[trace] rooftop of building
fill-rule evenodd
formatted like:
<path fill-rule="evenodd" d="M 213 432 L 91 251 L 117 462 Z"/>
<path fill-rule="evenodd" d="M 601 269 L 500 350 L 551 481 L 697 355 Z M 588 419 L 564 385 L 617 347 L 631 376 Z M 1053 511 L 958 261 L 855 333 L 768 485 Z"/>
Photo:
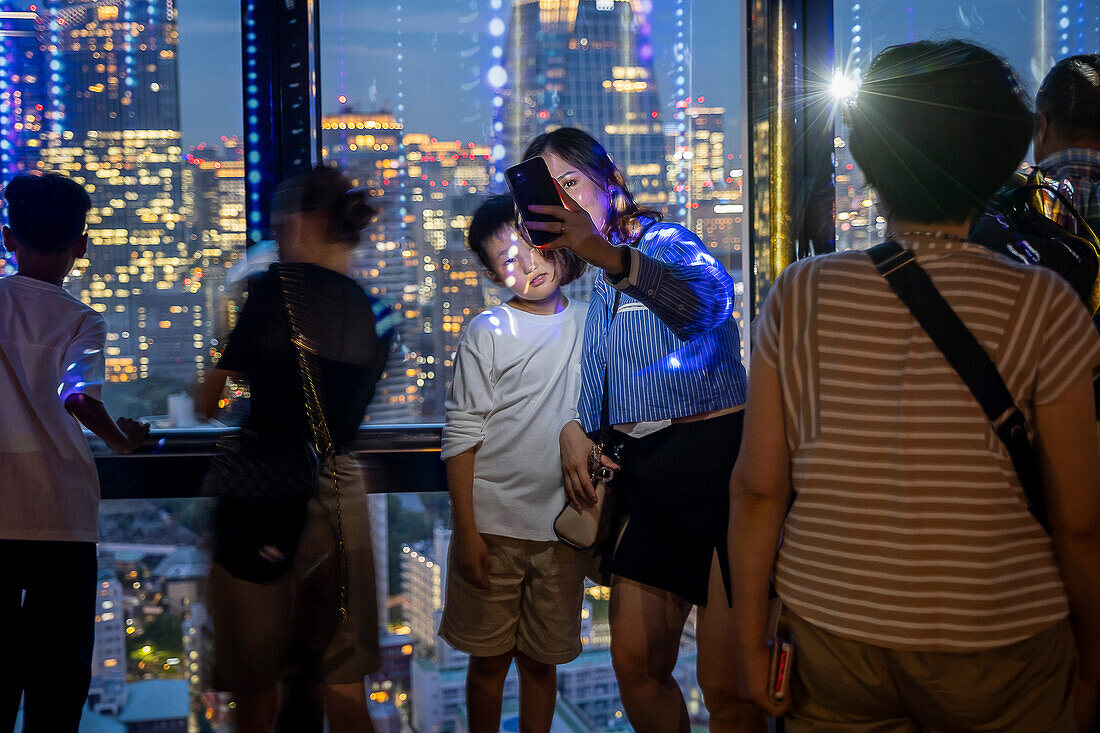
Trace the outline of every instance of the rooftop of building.
<path fill-rule="evenodd" d="M 119 721 L 129 724 L 145 722 L 186 718 L 189 713 L 189 684 L 187 680 L 179 679 L 156 679 L 134 682 L 127 685 L 127 701 L 118 717 Z"/>

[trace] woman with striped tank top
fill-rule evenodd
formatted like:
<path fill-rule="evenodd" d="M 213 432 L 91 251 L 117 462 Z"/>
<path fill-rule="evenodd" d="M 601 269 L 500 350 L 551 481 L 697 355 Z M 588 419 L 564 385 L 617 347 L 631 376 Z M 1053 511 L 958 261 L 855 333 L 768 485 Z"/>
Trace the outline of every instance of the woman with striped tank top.
<path fill-rule="evenodd" d="M 873 62 L 849 114 L 851 151 L 888 214 L 887 234 L 912 256 L 993 362 L 1030 428 L 1039 458 L 1050 534 L 1033 517 L 1010 457 L 970 390 L 864 252 L 845 252 L 799 261 L 777 278 L 756 323 L 744 443 L 734 472 L 730 540 L 739 651 L 751 697 L 772 715 L 788 712 L 788 731 L 1074 731 L 1092 725 L 1100 673 L 1100 470 L 1092 408 L 1092 375 L 1100 363 L 1100 341 L 1081 302 L 1067 283 L 1047 269 L 1022 265 L 966 241 L 970 219 L 1021 162 L 1032 131 L 1032 117 L 1013 71 L 987 50 L 959 41 L 913 43 L 884 50 Z M 764 632 L 766 596 L 774 562 L 775 588 L 786 607 L 797 649 L 792 699 L 779 703 L 766 692 L 769 664 Z"/>
<path fill-rule="evenodd" d="M 740 438 L 745 386 L 738 329 L 733 315 L 734 281 L 698 238 L 681 225 L 659 222 L 657 214 L 638 207 L 621 173 L 600 143 L 579 129 L 563 127 L 537 137 L 528 147 L 523 159 L 541 155 L 558 184 L 565 207 L 531 206 L 533 212 L 553 215 L 558 221 L 524 223 L 529 228 L 560 234 L 547 248 L 565 247 L 600 270 L 594 285 L 583 338 L 579 416 L 562 429 L 560 444 L 567 495 L 576 504 L 595 502 L 588 463 L 594 443 L 585 436 L 608 426 L 623 446 L 618 487 L 626 523 L 609 558 L 611 654 L 625 710 L 635 731 L 687 732 L 691 726 L 683 696 L 672 676 L 685 623 L 692 606 L 697 606 L 698 676 L 714 731 L 765 731 L 764 716 L 737 696 L 737 674 L 727 650 L 733 627 L 727 598 L 728 575 L 725 516 L 728 512 L 728 481 Z"/>

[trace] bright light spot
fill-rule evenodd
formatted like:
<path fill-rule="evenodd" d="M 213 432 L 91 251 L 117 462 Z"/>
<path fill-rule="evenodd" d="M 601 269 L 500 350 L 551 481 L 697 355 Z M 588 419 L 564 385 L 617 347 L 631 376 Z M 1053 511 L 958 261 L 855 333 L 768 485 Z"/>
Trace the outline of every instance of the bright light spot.
<path fill-rule="evenodd" d="M 488 29 L 491 35 L 496 36 L 500 36 L 504 34 L 505 30 L 505 26 L 504 21 L 500 18 L 494 18 L 489 22 Z"/>
<path fill-rule="evenodd" d="M 498 160 L 503 159 L 506 154 L 506 150 L 502 144 L 498 144 L 493 147 L 492 151 L 492 155 L 494 159 Z"/>
<path fill-rule="evenodd" d="M 344 95 L 340 95 L 338 98 L 338 102 L 341 104 L 346 104 L 347 102 L 347 97 Z"/>
<path fill-rule="evenodd" d="M 516 277 L 509 275 L 504 280 L 506 286 L 510 288 L 516 285 Z"/>
<path fill-rule="evenodd" d="M 846 105 L 850 106 L 855 103 L 855 98 L 859 90 L 859 81 L 858 77 L 850 76 L 838 71 L 835 75 L 830 85 L 830 93 L 833 99 Z"/>
<path fill-rule="evenodd" d="M 505 69 L 499 65 L 494 65 L 489 70 L 487 74 L 487 79 L 491 86 L 498 88 L 504 87 L 508 80 L 508 75 Z"/>

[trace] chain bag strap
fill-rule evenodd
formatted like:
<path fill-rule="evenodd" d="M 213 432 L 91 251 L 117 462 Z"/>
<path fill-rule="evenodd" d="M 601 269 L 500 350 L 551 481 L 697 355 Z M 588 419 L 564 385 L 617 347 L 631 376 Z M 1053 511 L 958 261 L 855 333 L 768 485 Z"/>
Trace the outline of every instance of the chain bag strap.
<path fill-rule="evenodd" d="M 304 269 L 296 266 L 278 265 L 279 278 L 291 333 L 291 339 L 296 351 L 302 383 L 307 419 L 315 446 L 322 459 L 322 466 L 327 466 L 331 472 L 336 501 L 337 539 L 337 569 L 339 590 L 338 603 L 341 623 L 347 619 L 347 582 L 346 557 L 340 493 L 335 449 L 318 389 L 319 369 L 317 346 L 306 337 L 302 328 L 301 309 L 304 303 Z"/>

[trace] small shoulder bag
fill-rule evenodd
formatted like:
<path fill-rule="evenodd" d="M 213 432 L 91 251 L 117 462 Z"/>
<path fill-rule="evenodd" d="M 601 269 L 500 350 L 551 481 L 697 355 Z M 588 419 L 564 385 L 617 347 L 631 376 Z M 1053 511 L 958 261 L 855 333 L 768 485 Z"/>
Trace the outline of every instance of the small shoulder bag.
<path fill-rule="evenodd" d="M 866 251 L 877 269 L 961 378 L 981 406 L 994 431 L 1005 447 L 1011 459 L 1024 492 L 1030 512 L 1044 529 L 1049 530 L 1038 460 L 1028 437 L 1026 422 L 1022 411 L 1017 407 L 994 362 L 936 288 L 927 274 L 916 261 L 912 252 L 903 248 L 896 241 L 886 241 Z"/>

